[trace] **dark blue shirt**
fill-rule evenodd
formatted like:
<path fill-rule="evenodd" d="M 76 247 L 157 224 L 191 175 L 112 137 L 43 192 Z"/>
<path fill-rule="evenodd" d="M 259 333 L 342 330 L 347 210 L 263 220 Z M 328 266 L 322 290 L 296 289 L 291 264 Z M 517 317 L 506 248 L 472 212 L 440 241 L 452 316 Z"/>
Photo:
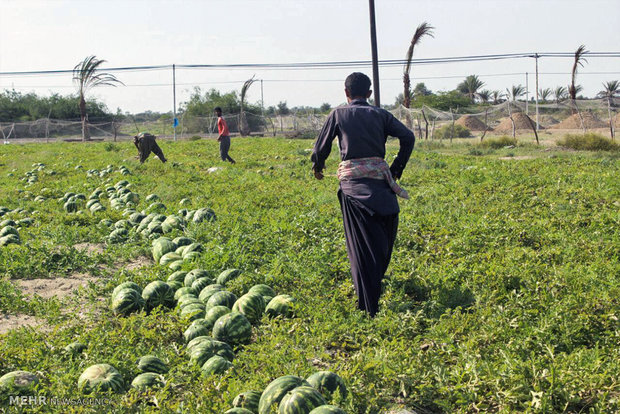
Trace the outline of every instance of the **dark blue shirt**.
<path fill-rule="evenodd" d="M 407 163 L 414 146 L 415 140 L 414 133 L 387 111 L 377 107 L 369 105 L 366 100 L 354 100 L 348 105 L 336 108 L 329 115 L 317 139 L 312 156 L 313 170 L 322 171 L 325 165 L 325 161 L 330 154 L 333 140 L 338 137 L 341 160 L 346 160 L 371 157 L 378 157 L 385 158 L 387 137 L 392 136 L 398 138 L 400 142 L 400 149 L 390 168 L 394 177 L 399 178 Z M 344 194 L 359 201 L 376 214 L 383 215 L 395 214 L 399 212 L 396 196 L 389 186 L 386 181 L 367 178 L 341 181 L 340 188 Z"/>

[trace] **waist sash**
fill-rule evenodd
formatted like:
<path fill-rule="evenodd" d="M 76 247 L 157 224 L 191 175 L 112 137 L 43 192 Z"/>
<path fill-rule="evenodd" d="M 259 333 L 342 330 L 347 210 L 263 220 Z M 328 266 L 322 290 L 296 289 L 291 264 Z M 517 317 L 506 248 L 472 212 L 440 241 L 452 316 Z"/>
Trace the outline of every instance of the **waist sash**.
<path fill-rule="evenodd" d="M 385 180 L 396 195 L 405 199 L 410 199 L 407 191 L 398 185 L 393 178 L 387 162 L 383 158 L 377 157 L 370 157 L 366 158 L 361 158 L 342 161 L 339 165 L 337 172 L 337 176 L 340 181 L 344 181 L 359 178 L 368 178 Z"/>

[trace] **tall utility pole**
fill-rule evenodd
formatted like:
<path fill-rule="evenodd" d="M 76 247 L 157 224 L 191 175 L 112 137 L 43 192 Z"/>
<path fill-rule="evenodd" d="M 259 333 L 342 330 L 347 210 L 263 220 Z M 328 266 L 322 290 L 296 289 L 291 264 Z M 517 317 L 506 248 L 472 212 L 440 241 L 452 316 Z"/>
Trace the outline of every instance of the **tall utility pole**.
<path fill-rule="evenodd" d="M 538 58 L 539 56 L 537 52 L 534 57 L 535 57 L 536 76 L 535 80 L 536 94 L 536 129 L 538 132 L 539 128 L 539 106 L 538 108 L 539 102 L 539 81 L 538 62 Z"/>
<path fill-rule="evenodd" d="M 175 69 L 175 65 L 174 63 L 172 67 L 173 71 L 173 121 L 173 125 L 174 141 L 178 140 L 177 139 L 176 132 L 176 128 L 178 124 L 178 121 L 176 115 L 176 78 Z"/>
<path fill-rule="evenodd" d="M 374 94 L 375 106 L 380 107 L 380 97 L 379 74 L 378 62 L 377 45 L 376 34 L 375 13 L 374 0 L 369 0 L 370 23 L 371 45 L 372 57 L 373 79 L 373 86 Z"/>
<path fill-rule="evenodd" d="M 261 90 L 261 114 L 264 118 L 264 107 L 263 90 L 263 79 L 260 80 Z"/>
<path fill-rule="evenodd" d="M 530 116 L 529 115 L 528 109 L 529 93 L 529 80 L 528 82 L 529 77 L 527 71 L 525 74 L 525 80 L 526 88 L 525 92 L 526 94 L 525 109 L 526 115 Z"/>

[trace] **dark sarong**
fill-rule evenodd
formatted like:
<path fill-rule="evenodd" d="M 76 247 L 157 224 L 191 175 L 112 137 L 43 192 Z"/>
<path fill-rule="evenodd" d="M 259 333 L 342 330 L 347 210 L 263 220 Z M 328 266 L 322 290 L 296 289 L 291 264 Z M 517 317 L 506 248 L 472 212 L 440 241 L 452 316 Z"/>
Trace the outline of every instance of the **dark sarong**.
<path fill-rule="evenodd" d="M 167 161 L 161 149 L 156 142 L 154 135 L 148 134 L 140 134 L 134 137 L 134 144 L 138 150 L 140 162 L 144 163 L 149 156 L 152 151 L 164 164 Z"/>
<path fill-rule="evenodd" d="M 372 317 L 377 313 L 379 299 L 381 292 L 381 283 L 389 264 L 398 226 L 398 213 L 384 216 L 379 215 L 358 201 L 339 190 L 338 195 L 342 211 L 347 251 L 351 268 L 352 278 L 358 298 L 358 308 L 367 311 Z"/>
<path fill-rule="evenodd" d="M 230 148 L 231 143 L 230 138 L 230 136 L 222 136 L 220 142 L 220 154 L 222 161 L 228 161 L 232 163 L 236 162 L 229 156 L 228 152 Z"/>

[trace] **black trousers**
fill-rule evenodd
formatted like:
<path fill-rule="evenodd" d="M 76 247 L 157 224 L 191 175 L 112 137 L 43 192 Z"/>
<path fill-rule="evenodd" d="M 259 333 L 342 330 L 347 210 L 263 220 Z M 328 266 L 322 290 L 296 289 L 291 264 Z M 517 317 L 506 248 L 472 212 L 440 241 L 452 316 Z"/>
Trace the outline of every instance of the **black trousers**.
<path fill-rule="evenodd" d="M 151 136 L 144 136 L 139 138 L 134 138 L 134 143 L 138 150 L 140 162 L 144 163 L 149 156 L 152 151 L 164 164 L 167 160 L 164 155 L 163 152 L 156 142 L 155 137 Z"/>
<path fill-rule="evenodd" d="M 222 161 L 228 161 L 232 163 L 236 162 L 230 157 L 228 153 L 230 148 L 231 143 L 230 138 L 229 136 L 223 136 L 220 141 L 220 154 Z"/>
<path fill-rule="evenodd" d="M 338 195 L 342 211 L 348 257 L 351 267 L 351 272 L 354 285 L 358 298 L 358 308 L 367 311 L 372 317 L 377 313 L 382 281 L 389 264 L 398 227 L 398 214 L 383 216 L 378 215 L 358 201 L 339 190 Z"/>

